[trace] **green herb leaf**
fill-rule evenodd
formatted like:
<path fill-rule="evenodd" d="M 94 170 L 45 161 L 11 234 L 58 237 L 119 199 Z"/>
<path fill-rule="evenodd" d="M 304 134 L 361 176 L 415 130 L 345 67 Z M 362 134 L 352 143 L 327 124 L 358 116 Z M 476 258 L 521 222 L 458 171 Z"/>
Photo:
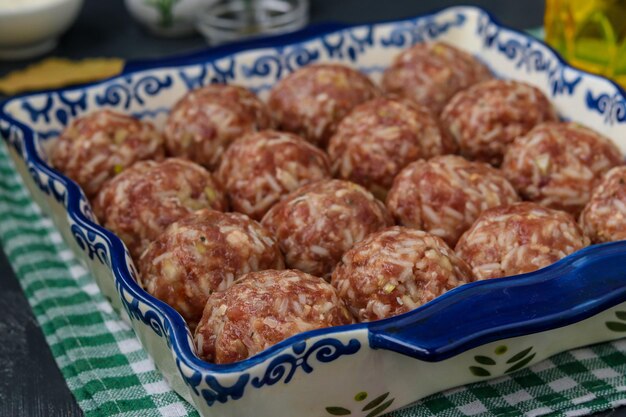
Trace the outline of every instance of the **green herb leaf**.
<path fill-rule="evenodd" d="M 529 356 L 515 364 L 505 371 L 505 373 L 510 373 L 518 370 L 522 368 L 528 364 L 535 357 L 536 353 L 534 353 Z"/>
<path fill-rule="evenodd" d="M 393 403 L 394 399 L 393 397 L 392 399 L 382 404 L 370 412 L 366 417 L 373 417 L 377 416 L 383 412 Z"/>
<path fill-rule="evenodd" d="M 326 407 L 326 410 L 329 414 L 339 416 L 350 415 L 351 411 L 345 408 L 341 407 Z"/>
<path fill-rule="evenodd" d="M 507 346 L 503 345 L 499 345 L 495 350 L 495 354 L 497 355 L 501 355 L 507 352 L 508 350 Z"/>
<path fill-rule="evenodd" d="M 526 349 L 525 349 L 511 357 L 506 363 L 509 364 L 516 362 L 520 360 L 526 356 L 532 349 L 532 346 Z"/>
<path fill-rule="evenodd" d="M 616 322 L 606 322 L 606 326 L 611 330 L 617 332 L 626 332 L 626 323 Z"/>
<path fill-rule="evenodd" d="M 491 376 L 490 372 L 484 368 L 476 366 L 470 366 L 469 369 L 472 374 L 479 377 L 484 377 Z"/>
<path fill-rule="evenodd" d="M 383 394 L 371 401 L 362 408 L 362 411 L 367 411 L 372 409 L 378 406 L 388 397 L 389 393 L 388 391 L 387 393 Z"/>
<path fill-rule="evenodd" d="M 626 311 L 617 311 L 615 314 L 618 319 L 626 321 Z"/>
<path fill-rule="evenodd" d="M 474 357 L 475 361 L 481 364 L 486 365 L 495 365 L 496 363 L 492 358 L 485 356 L 478 355 Z"/>
<path fill-rule="evenodd" d="M 366 399 L 368 395 L 367 392 L 360 392 L 354 396 L 355 401 L 362 401 Z"/>

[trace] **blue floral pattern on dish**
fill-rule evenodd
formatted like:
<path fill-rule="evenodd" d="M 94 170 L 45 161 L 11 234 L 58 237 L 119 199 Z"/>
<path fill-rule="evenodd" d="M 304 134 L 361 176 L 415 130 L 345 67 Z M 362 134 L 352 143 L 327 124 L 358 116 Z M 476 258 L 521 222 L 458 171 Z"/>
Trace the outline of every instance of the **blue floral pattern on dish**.
<path fill-rule="evenodd" d="M 217 60 L 204 65 L 201 65 L 198 70 L 197 66 L 188 67 L 179 70 L 178 75 L 185 85 L 189 90 L 201 87 L 209 83 L 227 83 L 235 78 L 235 64 L 236 62 L 234 58 L 229 58 L 221 60 Z"/>
<path fill-rule="evenodd" d="M 101 241 L 96 233 L 90 230 L 86 230 L 76 224 L 72 224 L 70 228 L 76 242 L 80 249 L 87 252 L 89 259 L 97 259 L 104 265 L 110 266 L 110 261 L 108 253 L 108 249 L 105 243 Z"/>
<path fill-rule="evenodd" d="M 189 386 L 194 394 L 203 398 L 207 405 L 212 406 L 215 402 L 226 403 L 229 399 L 237 400 L 243 397 L 246 386 L 251 376 L 246 373 L 240 375 L 234 385 L 226 387 L 221 385 L 217 379 L 209 375 L 205 376 L 204 381 L 208 388 L 199 388 L 203 380 L 201 372 L 193 371 L 190 376 L 185 373 L 181 367 L 180 360 L 176 359 L 176 363 L 185 384 Z"/>
<path fill-rule="evenodd" d="M 276 81 L 282 78 L 285 72 L 292 72 L 296 69 L 316 61 L 320 55 L 319 49 L 313 48 L 307 48 L 301 45 L 297 45 L 292 47 L 279 47 L 274 49 L 274 53 L 260 56 L 254 62 L 251 66 L 243 64 L 242 71 L 246 77 L 269 77 Z"/>
<path fill-rule="evenodd" d="M 307 350 L 307 341 L 296 342 L 292 347 L 293 354 L 287 350 L 275 358 L 266 369 L 262 378 L 254 377 L 251 381 L 251 385 L 256 388 L 273 385 L 281 381 L 286 384 L 290 382 L 299 367 L 306 373 L 311 373 L 314 369 L 310 359 L 314 358 L 321 363 L 329 363 L 344 355 L 351 355 L 360 350 L 361 344 L 357 339 L 351 339 L 345 344 L 334 338 L 325 338 L 315 342 Z M 220 384 L 217 379 L 209 375 L 204 378 L 207 388 L 200 388 L 203 380 L 201 372 L 193 371 L 189 375 L 182 368 L 178 358 L 176 362 L 182 378 L 185 382 L 197 396 L 201 396 L 209 407 L 216 402 L 225 403 L 230 399 L 235 400 L 242 398 L 246 386 L 250 380 L 250 374 L 244 373 L 239 375 L 236 383 L 231 386 L 226 387 Z"/>
<path fill-rule="evenodd" d="M 169 75 L 162 77 L 158 77 L 154 75 L 135 76 L 129 75 L 116 82 L 112 82 L 108 85 L 103 94 L 97 95 L 95 99 L 97 104 L 101 106 L 109 105 L 114 106 L 121 104 L 124 109 L 128 109 L 133 104 L 144 105 L 147 98 L 155 96 L 165 89 L 172 87 L 173 83 L 173 78 Z"/>
<path fill-rule="evenodd" d="M 586 96 L 586 103 L 588 108 L 597 112 L 605 116 L 605 124 L 612 125 L 616 123 L 622 123 L 626 121 L 626 102 L 622 96 L 618 94 L 611 95 L 602 93 L 595 96 L 592 91 L 587 91 Z"/>
<path fill-rule="evenodd" d="M 461 13 L 457 13 L 454 17 L 443 21 L 432 16 L 424 17 L 403 22 L 397 25 L 391 32 L 388 37 L 381 39 L 381 45 L 384 47 L 407 47 L 419 42 L 423 42 L 437 37 L 446 32 L 453 27 L 459 27 L 464 25 L 467 19 L 465 15 Z"/>
<path fill-rule="evenodd" d="M 116 282 L 116 287 L 122 301 L 122 304 L 126 312 L 131 319 L 137 320 L 149 326 L 156 335 L 165 339 L 169 346 L 171 342 L 169 336 L 171 333 L 171 326 L 168 321 L 163 320 L 161 313 L 154 309 L 143 303 L 140 304 L 139 300 L 126 291 L 120 283 Z M 129 301 L 128 297 L 132 298 Z"/>
<path fill-rule="evenodd" d="M 30 120 L 34 123 L 38 122 L 40 117 L 46 122 L 50 123 L 50 112 L 52 109 L 54 102 L 52 93 L 46 97 L 44 104 L 40 107 L 37 107 L 30 101 L 25 100 L 22 104 L 22 108 L 29 113 Z"/>
<path fill-rule="evenodd" d="M 364 53 L 366 49 L 371 48 L 374 44 L 374 28 L 369 26 L 364 29 L 364 34 L 357 33 L 356 31 L 349 31 L 338 34 L 323 36 L 321 39 L 322 44 L 329 58 L 335 58 L 342 59 L 347 56 L 352 62 L 356 61 L 358 55 Z"/>
<path fill-rule="evenodd" d="M 515 62 L 517 68 L 523 68 L 527 73 L 542 72 L 547 73 L 552 91 L 552 96 L 555 97 L 561 94 L 573 95 L 577 86 L 580 82 L 582 77 L 576 73 L 571 79 L 566 77 L 566 65 L 554 56 L 550 57 L 545 54 L 546 48 L 538 42 L 529 38 L 527 39 L 522 39 L 508 35 L 504 35 L 499 26 L 495 24 L 486 16 L 479 20 L 477 27 L 477 34 L 482 37 L 483 44 L 486 48 L 490 49 L 494 48 L 510 60 Z"/>
<path fill-rule="evenodd" d="M 316 360 L 323 363 L 327 363 L 333 361 L 339 357 L 345 355 L 351 355 L 359 351 L 361 345 L 359 341 L 355 339 L 351 339 L 345 346 L 340 340 L 332 338 L 328 338 L 317 341 L 307 349 L 307 341 L 301 341 L 293 344 L 292 349 L 294 354 L 286 353 L 279 355 L 272 360 L 268 366 L 263 378 L 255 377 L 252 381 L 252 385 L 259 388 L 265 385 L 274 385 L 282 380 L 285 384 L 290 382 L 297 369 L 300 368 L 306 373 L 310 373 L 314 370 L 308 359 L 314 355 Z"/>
<path fill-rule="evenodd" d="M 57 95 L 59 100 L 64 106 L 57 109 L 55 113 L 56 118 L 62 125 L 66 125 L 70 118 L 76 117 L 80 111 L 84 111 L 87 110 L 87 93 L 79 94 L 77 98 L 72 99 L 67 95 L 60 92 Z"/>
<path fill-rule="evenodd" d="M 62 92 L 52 92 L 47 95 L 46 99 L 42 105 L 38 106 L 29 100 L 23 100 L 22 107 L 29 115 L 30 121 L 35 123 L 41 120 L 46 123 L 51 123 L 51 111 L 58 122 L 62 125 L 66 125 L 70 117 L 75 117 L 79 112 L 87 109 L 87 93 L 79 93 L 77 98 L 72 99 L 66 94 Z"/>
<path fill-rule="evenodd" d="M 23 138 L 24 134 L 22 130 L 16 126 L 11 125 L 3 120 L 0 119 L 0 138 L 4 139 L 17 153 L 22 159 L 26 159 L 24 152 L 24 143 Z"/>
<path fill-rule="evenodd" d="M 33 164 L 28 164 L 28 170 L 36 186 L 44 193 L 51 196 L 59 203 L 67 206 L 67 191 L 63 183 L 41 171 Z"/>

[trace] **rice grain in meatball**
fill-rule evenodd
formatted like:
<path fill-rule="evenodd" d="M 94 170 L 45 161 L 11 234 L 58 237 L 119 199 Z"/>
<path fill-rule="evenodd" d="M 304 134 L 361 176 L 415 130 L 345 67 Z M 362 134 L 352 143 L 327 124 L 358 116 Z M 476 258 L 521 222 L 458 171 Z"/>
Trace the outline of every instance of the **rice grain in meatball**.
<path fill-rule="evenodd" d="M 589 129 L 575 123 L 550 122 L 538 125 L 525 135 L 516 139 L 509 148 L 503 161 L 502 170 L 521 195 L 527 200 L 533 201 L 548 207 L 563 210 L 577 216 L 590 199 L 592 189 L 599 183 L 604 173 L 622 163 L 622 155 L 616 145 L 607 138 Z"/>
<path fill-rule="evenodd" d="M 421 160 L 409 164 L 396 178 L 387 198 L 387 208 L 399 224 L 426 231 L 441 238 L 453 247 L 461 234 L 467 230 L 485 209 L 519 201 L 517 193 L 501 172 L 485 163 L 468 161 L 459 156 L 447 155 L 434 158 L 428 161 Z"/>
<path fill-rule="evenodd" d="M 545 267 L 574 252 L 583 248 L 589 244 L 588 238 L 584 235 L 572 216 L 564 212 L 547 208 L 532 202 L 523 202 L 489 209 L 482 213 L 470 229 L 462 235 L 456 247 L 456 253 L 472 267 L 473 272 L 477 279 L 497 278 L 531 272 Z"/>
<path fill-rule="evenodd" d="M 270 209 L 261 221 L 276 237 L 284 254 L 287 266 L 318 276 L 329 278 L 333 269 L 345 251 L 368 235 L 385 227 L 392 225 L 392 221 L 383 204 L 364 188 L 354 183 L 338 180 L 331 180 L 310 184 L 299 189 Z"/>
<path fill-rule="evenodd" d="M 143 161 L 137 163 L 107 183 L 94 201 L 94 212 L 101 225 L 117 234 L 126 245 L 132 257 L 137 260 L 149 243 L 162 233 L 167 226 L 194 211 L 203 208 L 212 208 L 218 210 L 227 210 L 226 198 L 220 186 L 204 168 L 190 161 L 176 158 L 170 158 L 161 162 Z"/>
<path fill-rule="evenodd" d="M 351 324 L 354 320 L 333 287 L 322 279 L 297 270 L 269 271 L 247 273 L 226 291 L 214 293 L 209 297 L 201 320 L 195 332 L 195 342 L 198 355 L 209 362 L 222 363 L 230 363 L 244 360 L 289 337 L 302 332 L 327 327 Z"/>
<path fill-rule="evenodd" d="M 224 213 L 208 209 L 202 209 L 187 216 L 169 226 L 158 238 L 151 243 L 138 262 L 141 284 L 148 292 L 176 309 L 187 321 L 192 329 L 199 322 L 208 297 L 215 292 L 227 290 L 241 276 L 247 273 L 267 269 L 283 269 L 284 263 L 278 245 L 268 231 L 255 221 L 242 214 L 236 213 Z"/>
<path fill-rule="evenodd" d="M 332 161 L 333 171 L 336 176 L 355 182 L 367 188 L 380 198 L 384 198 L 398 172 L 408 164 L 418 159 L 428 159 L 435 156 L 454 152 L 456 148 L 455 142 L 440 127 L 437 119 L 424 107 L 404 101 L 382 98 L 378 98 L 357 106 L 342 121 L 329 143 L 328 152 Z"/>
<path fill-rule="evenodd" d="M 338 124 L 355 106 L 379 95 L 379 90 L 364 74 L 345 66 L 333 64 L 315 64 L 301 68 L 286 77 L 275 85 L 270 94 L 268 105 L 278 126 L 282 130 L 295 133 L 305 138 L 312 143 L 321 147 L 325 147 L 329 139 L 335 131 Z"/>
<path fill-rule="evenodd" d="M 110 110 L 101 110 L 75 119 L 65 128 L 54 144 L 51 154 L 51 162 L 53 166 L 61 171 L 79 184 L 89 199 L 93 199 L 106 181 L 123 171 L 137 161 L 150 159 L 159 160 L 164 157 L 163 137 L 150 122 L 141 121 L 132 117 Z"/>
<path fill-rule="evenodd" d="M 594 191 L 589 202 L 582 212 L 580 219 L 580 225 L 590 238 L 593 243 L 600 243 L 612 241 L 626 240 L 626 166 L 620 166 L 612 169 L 604 176 L 600 183 Z"/>
<path fill-rule="evenodd" d="M 507 147 L 514 139 L 525 134 L 538 124 L 547 121 L 558 120 L 555 111 L 546 96 L 538 89 L 523 82 L 499 80 L 491 80 L 476 84 L 471 87 L 456 94 L 447 104 L 441 114 L 443 125 L 447 127 L 459 146 L 462 155 L 469 159 L 487 162 L 499 167 Z"/>
<path fill-rule="evenodd" d="M 324 152 L 294 134 L 274 131 L 264 131 L 247 135 L 232 145 L 225 153 L 217 175 L 226 190 L 233 209 L 246 214 L 255 219 L 261 219 L 268 209 L 289 193 L 304 185 L 331 177 L 328 157 Z"/>
<path fill-rule="evenodd" d="M 373 321 L 398 315 L 414 309 L 458 286 L 473 281 L 473 277 L 470 267 L 453 252 L 441 239 L 426 232 L 396 226 L 370 235 L 345 253 L 332 275 L 332 283 L 355 317 L 361 321 Z"/>
<path fill-rule="evenodd" d="M 231 143 L 245 134 L 256 131 L 271 128 L 272 124 L 268 110 L 255 94 L 243 87 L 234 85 L 212 84 L 189 92 L 175 104 L 169 116 L 164 130 L 167 150 L 171 156 L 183 157 L 196 162 L 212 170 L 218 166 L 223 153 Z"/>
<path fill-rule="evenodd" d="M 425 43 L 418 43 L 402 52 L 396 57 L 391 65 L 383 74 L 382 85 L 385 92 L 410 99 L 425 106 L 435 114 L 439 114 L 444 106 L 454 94 L 476 83 L 492 78 L 490 71 L 486 66 L 470 55 L 444 42 L 429 42 Z"/>

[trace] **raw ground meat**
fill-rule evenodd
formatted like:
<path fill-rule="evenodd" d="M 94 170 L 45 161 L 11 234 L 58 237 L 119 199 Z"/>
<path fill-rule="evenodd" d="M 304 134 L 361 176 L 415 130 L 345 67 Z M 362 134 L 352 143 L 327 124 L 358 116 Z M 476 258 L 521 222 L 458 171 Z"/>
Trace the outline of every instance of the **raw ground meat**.
<path fill-rule="evenodd" d="M 204 360 L 217 363 L 230 363 L 243 360 L 293 335 L 310 330 L 354 323 L 353 318 L 332 286 L 320 278 L 295 270 L 253 272 L 245 275 L 226 291 L 214 293 L 209 297 L 204 313 L 195 333 L 195 342 L 198 355 Z"/>
<path fill-rule="evenodd" d="M 457 149 L 454 140 L 441 129 L 437 119 L 424 107 L 410 102 L 383 98 L 377 98 L 357 106 L 340 123 L 336 133 L 330 140 L 328 150 L 335 176 L 355 182 L 369 189 L 374 195 L 383 200 L 395 177 L 407 164 L 418 159 L 427 159 L 439 155 L 452 153 Z"/>
<path fill-rule="evenodd" d="M 246 214 L 255 219 L 261 219 L 268 209 L 289 193 L 304 185 L 331 177 L 328 156 L 322 151 L 298 136 L 290 133 L 271 131 L 264 131 L 250 134 L 232 144 L 224 155 L 218 171 L 217 176 L 227 191 L 231 207 L 235 210 Z"/>
<path fill-rule="evenodd" d="M 266 229 L 255 221 L 240 213 L 224 213 L 208 209 L 202 209 L 187 216 L 171 225 L 155 240 L 151 243 L 141 257 L 138 263 L 141 284 L 148 292 L 176 309 L 193 329 L 200 319 L 207 300 L 212 293 L 226 290 L 241 276 L 249 272 L 270 269 L 284 269 L 284 262 L 277 243 Z"/>
<path fill-rule="evenodd" d="M 486 66 L 472 56 L 448 44 L 441 42 L 417 43 L 412 47 L 400 53 L 383 75 L 382 84 L 384 90 L 389 94 L 405 97 L 425 106 L 435 114 L 439 114 L 444 106 L 454 94 L 476 83 L 492 78 L 492 74 Z"/>
<path fill-rule="evenodd" d="M 422 231 L 396 226 L 370 235 L 345 253 L 332 275 L 332 283 L 355 317 L 361 321 L 373 321 L 398 315 L 414 309 L 460 285 L 473 281 L 473 277 L 470 267 L 453 252 L 440 238 Z"/>
<path fill-rule="evenodd" d="M 305 138 L 312 143 L 321 147 L 325 147 L 329 139 L 335 131 L 338 124 L 355 106 L 381 94 L 378 89 L 367 76 L 346 66 L 333 64 L 316 64 L 301 68 L 286 77 L 275 85 L 270 94 L 268 105 L 278 126 L 282 130 L 295 133 Z"/>
<path fill-rule="evenodd" d="M 499 167 L 507 147 L 514 139 L 525 134 L 539 123 L 557 120 L 557 115 L 547 97 L 538 89 L 524 82 L 501 80 L 491 80 L 476 84 L 456 94 L 447 104 L 441 114 L 442 124 L 447 127 L 459 146 L 462 155 L 469 159 L 487 162 Z"/>
<path fill-rule="evenodd" d="M 142 161 L 137 163 L 106 183 L 93 203 L 94 212 L 101 225 L 115 233 L 126 245 L 132 257 L 137 260 L 149 243 L 162 233 L 167 226 L 195 210 L 203 208 L 212 208 L 218 210 L 227 210 L 227 201 L 221 187 L 207 170 L 193 162 L 177 158 L 170 158 L 160 162 Z"/>
<path fill-rule="evenodd" d="M 261 221 L 276 237 L 285 256 L 287 267 L 298 269 L 314 275 L 329 279 L 332 271 L 344 252 L 371 233 L 393 224 L 392 220 L 382 203 L 363 187 L 350 182 L 339 180 L 330 180 L 310 184 L 299 189 L 271 208 Z"/>
<path fill-rule="evenodd" d="M 109 110 L 101 110 L 75 119 L 65 128 L 54 144 L 51 154 L 51 162 L 53 166 L 78 183 L 82 188 L 87 198 L 92 199 L 98 192 L 106 181 L 118 174 L 137 161 L 149 159 L 161 160 L 164 156 L 163 137 L 151 123 L 142 121 L 126 115 Z"/>
<path fill-rule="evenodd" d="M 607 173 L 593 192 L 591 199 L 583 211 L 580 218 L 580 225 L 594 243 L 599 243 L 613 241 L 626 240 L 626 167 L 622 166 L 614 168 Z"/>
<path fill-rule="evenodd" d="M 572 216 L 565 212 L 547 208 L 532 202 L 523 202 L 489 209 L 483 212 L 469 230 L 462 235 L 456 247 L 456 253 L 470 265 L 477 279 L 497 278 L 531 272 L 547 266 L 572 253 L 583 248 L 589 244 L 589 239 L 584 235 Z"/>
<path fill-rule="evenodd" d="M 575 123 L 551 122 L 538 125 L 525 135 L 517 138 L 506 152 L 502 167 L 504 173 L 524 199 L 536 202 L 548 207 L 566 211 L 577 217 L 589 200 L 592 190 L 599 182 L 604 174 L 613 167 L 621 164 L 623 158 L 619 149 L 611 140 L 589 129 Z"/>
<path fill-rule="evenodd" d="M 501 172 L 485 163 L 468 161 L 457 155 L 447 155 L 434 158 L 428 161 L 421 160 L 410 164 L 397 176 L 388 195 L 387 208 L 400 224 L 428 232 L 441 238 L 453 247 L 462 233 L 467 230 L 484 210 L 494 207 L 519 201 L 517 193 Z"/>
<path fill-rule="evenodd" d="M 257 98 L 255 94 L 243 87 L 234 85 L 212 84 L 189 92 L 175 104 L 169 116 L 164 130 L 166 147 L 171 156 L 183 157 L 196 162 L 212 170 L 218 166 L 223 153 L 233 141 L 248 133 L 273 127 L 271 117 L 265 105 Z"/>

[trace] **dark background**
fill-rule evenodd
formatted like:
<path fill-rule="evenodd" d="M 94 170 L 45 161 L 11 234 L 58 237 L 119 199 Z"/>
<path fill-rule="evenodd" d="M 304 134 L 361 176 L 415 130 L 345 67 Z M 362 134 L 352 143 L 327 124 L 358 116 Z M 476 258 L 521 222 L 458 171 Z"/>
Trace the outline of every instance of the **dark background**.
<path fill-rule="evenodd" d="M 75 24 L 62 38 L 58 47 L 52 54 L 59 56 L 73 58 L 96 57 L 120 57 L 128 59 L 147 58 L 183 53 L 206 47 L 204 39 L 199 36 L 182 39 L 166 39 L 154 37 L 143 30 L 127 13 L 122 0 L 85 0 L 85 6 Z M 543 18 L 544 0 L 488 0 L 476 1 L 442 0 L 309 0 L 311 4 L 310 15 L 310 23 L 324 22 L 332 20 L 353 23 L 359 23 L 398 19 L 412 17 L 432 10 L 460 4 L 473 4 L 489 10 L 504 23 L 521 29 L 540 26 Z M 21 68 L 32 61 L 10 62 L 0 62 L 0 75 L 12 70 Z"/>
<path fill-rule="evenodd" d="M 35 319 L 5 256 L 0 249 L 0 417 L 23 417 L 83 416 L 64 382 Z M 58 47 L 51 55 L 73 58 L 98 57 L 121 57 L 127 59 L 149 58 L 184 53 L 206 47 L 204 40 L 198 36 L 181 39 L 162 39 L 153 37 L 142 30 L 127 13 L 121 0 L 86 0 L 84 9 L 76 23 L 62 38 Z M 332 20 L 356 23 L 398 19 L 415 16 L 435 9 L 458 4 L 473 4 L 487 9 L 505 24 L 521 29 L 536 27 L 542 24 L 544 0 L 489 0 L 460 2 L 452 0 L 311 0 L 310 22 L 315 23 Z M 0 76 L 35 61 L 0 62 Z M 626 411 L 618 410 L 604 415 L 626 417 Z"/>

